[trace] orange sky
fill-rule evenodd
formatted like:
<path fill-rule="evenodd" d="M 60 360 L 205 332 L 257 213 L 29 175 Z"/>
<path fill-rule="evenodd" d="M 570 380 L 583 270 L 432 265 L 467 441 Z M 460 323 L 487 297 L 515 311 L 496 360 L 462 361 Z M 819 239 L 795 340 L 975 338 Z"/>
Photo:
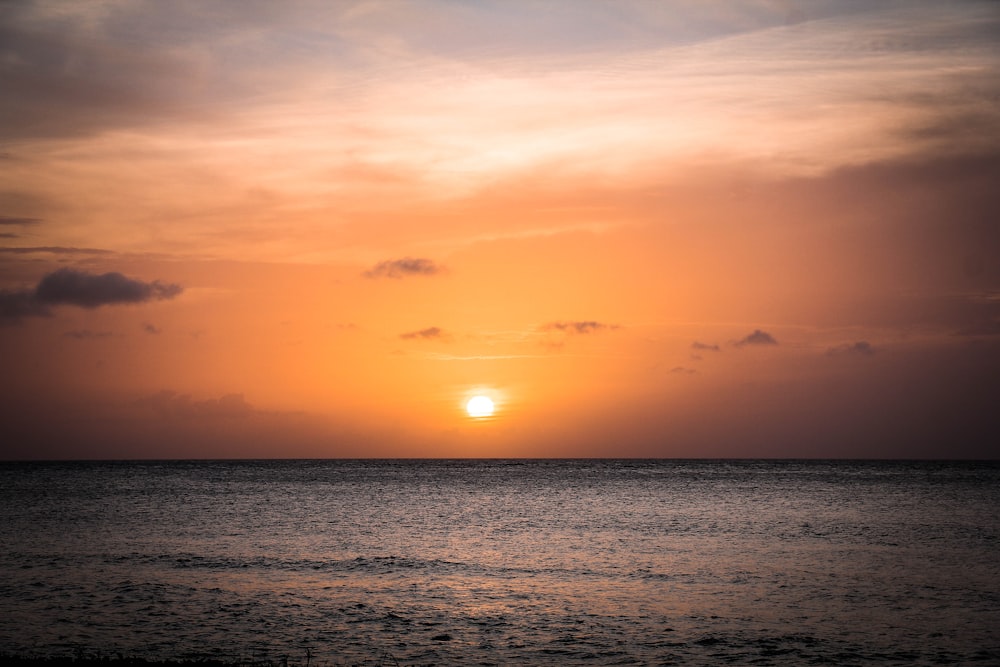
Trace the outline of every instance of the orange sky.
<path fill-rule="evenodd" d="M 677 457 L 998 457 L 1000 381 L 1000 9 L 992 2 L 536 2 L 389 2 L 291 3 L 24 2 L 0 8 L 0 458 L 626 456 Z M 474 394 L 490 395 L 498 408 L 491 419 L 471 419 L 462 406 Z"/>

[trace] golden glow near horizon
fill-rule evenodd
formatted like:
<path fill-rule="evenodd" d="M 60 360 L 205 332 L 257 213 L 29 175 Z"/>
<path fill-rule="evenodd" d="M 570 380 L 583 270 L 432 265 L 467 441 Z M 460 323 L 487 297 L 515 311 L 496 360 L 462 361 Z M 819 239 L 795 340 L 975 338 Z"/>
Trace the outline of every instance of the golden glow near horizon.
<path fill-rule="evenodd" d="M 754 3 L 555 0 L 548 2 L 303 2 L 277 6 L 225 5 L 207 13 L 187 5 L 78 1 L 0 4 L 5 37 L 0 76 L 0 436 L 5 456 L 111 457 L 260 456 L 951 456 L 934 442 L 993 422 L 986 397 L 1000 392 L 1000 239 L 998 235 L 1000 160 L 1000 11 L 987 2 Z M 493 401 L 495 416 L 472 417 L 465 404 L 476 394 Z M 941 424 L 914 424 L 916 414 L 941 414 Z"/>

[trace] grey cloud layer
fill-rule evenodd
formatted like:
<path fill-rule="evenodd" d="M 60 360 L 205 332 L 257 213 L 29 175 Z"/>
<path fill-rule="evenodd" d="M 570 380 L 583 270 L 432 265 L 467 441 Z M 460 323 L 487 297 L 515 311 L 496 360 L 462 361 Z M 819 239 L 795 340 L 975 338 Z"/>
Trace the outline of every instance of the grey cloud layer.
<path fill-rule="evenodd" d="M 279 95 L 305 77 L 333 73 L 337 82 L 360 71 L 359 79 L 393 65 L 382 50 L 369 46 L 390 39 L 405 57 L 467 60 L 545 57 L 551 55 L 639 52 L 761 33 L 760 41 L 770 48 L 775 39 L 773 30 L 789 24 L 806 24 L 790 37 L 801 36 L 802 44 L 791 55 L 807 65 L 832 57 L 871 52 L 895 57 L 912 54 L 994 53 L 999 18 L 989 3 L 961 2 L 858 3 L 821 1 L 806 3 L 727 3 L 724 11 L 715 3 L 622 1 L 613 3 L 591 3 L 581 12 L 575 2 L 513 3 L 500 1 L 468 3 L 458 12 L 451 3 L 429 0 L 419 3 L 324 2 L 209 4 L 167 3 L 138 0 L 127 3 L 0 3 L 0 86 L 6 97 L 0 111 L 0 137 L 82 136 L 112 127 L 130 127 L 182 116 L 200 118 L 233 111 L 259 96 L 264 85 Z M 947 108 L 936 117 L 955 118 L 955 111 L 980 112 L 996 121 L 983 86 L 996 90 L 993 73 L 970 67 L 947 74 L 971 81 L 936 100 L 918 100 Z M 817 35 L 828 32 L 855 36 L 849 45 L 818 46 Z M 936 121 L 928 117 L 930 132 L 940 132 Z M 753 52 L 748 62 L 761 62 Z"/>

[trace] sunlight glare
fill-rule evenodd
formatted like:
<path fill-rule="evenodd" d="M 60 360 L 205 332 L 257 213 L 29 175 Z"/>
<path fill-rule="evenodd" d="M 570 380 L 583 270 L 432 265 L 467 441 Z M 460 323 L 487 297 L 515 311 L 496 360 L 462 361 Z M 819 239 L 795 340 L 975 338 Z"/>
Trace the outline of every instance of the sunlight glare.
<path fill-rule="evenodd" d="M 466 404 L 466 410 L 469 416 L 475 418 L 479 418 L 488 417 L 492 415 L 494 411 L 494 403 L 489 397 L 481 395 L 471 397 Z"/>

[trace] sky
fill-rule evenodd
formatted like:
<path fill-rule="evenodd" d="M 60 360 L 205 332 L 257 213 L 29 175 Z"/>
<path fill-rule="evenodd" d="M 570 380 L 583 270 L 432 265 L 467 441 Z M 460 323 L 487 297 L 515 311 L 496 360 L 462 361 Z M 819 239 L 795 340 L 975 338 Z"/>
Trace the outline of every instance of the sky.
<path fill-rule="evenodd" d="M 1000 4 L 993 2 L 585 0 L 190 2 L 84 1 L 0 3 L 0 459 L 347 457 L 736 457 L 999 458 L 1000 428 Z M 464 405 L 477 394 L 493 400 L 493 415 L 473 418 Z"/>

